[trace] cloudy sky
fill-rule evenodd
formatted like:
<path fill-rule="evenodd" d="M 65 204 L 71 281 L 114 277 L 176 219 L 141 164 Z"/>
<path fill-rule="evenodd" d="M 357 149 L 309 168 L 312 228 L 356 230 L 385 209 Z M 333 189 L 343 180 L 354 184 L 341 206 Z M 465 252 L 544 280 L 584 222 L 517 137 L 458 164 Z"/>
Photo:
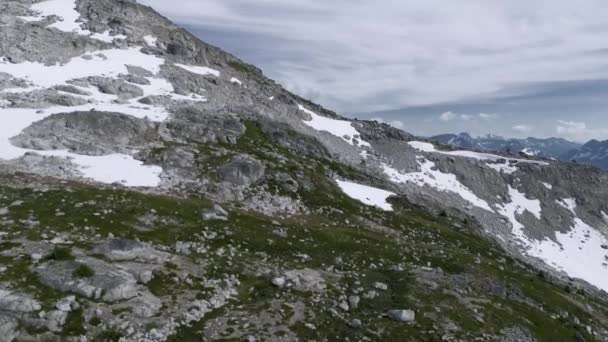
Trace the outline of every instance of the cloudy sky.
<path fill-rule="evenodd" d="M 139 0 L 154 7 L 207 42 L 220 47 L 263 69 L 266 75 L 276 80 L 289 89 L 348 116 L 363 118 L 378 118 L 420 135 L 467 131 L 477 135 L 489 133 L 507 136 L 559 136 L 578 141 L 594 138 L 608 139 L 608 9 L 605 0 L 384 0 L 380 2 L 360 0 L 181 0 L 177 2 L 162 0 Z"/>

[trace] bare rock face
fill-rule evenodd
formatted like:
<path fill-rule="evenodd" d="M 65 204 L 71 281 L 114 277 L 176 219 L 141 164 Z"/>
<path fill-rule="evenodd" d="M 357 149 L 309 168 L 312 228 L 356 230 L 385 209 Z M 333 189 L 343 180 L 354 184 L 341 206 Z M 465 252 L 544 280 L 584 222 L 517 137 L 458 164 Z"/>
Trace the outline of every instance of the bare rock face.
<path fill-rule="evenodd" d="M 175 119 L 171 121 L 161 124 L 161 131 L 166 138 L 174 140 L 177 142 L 184 142 L 188 141 L 200 143 L 225 143 L 234 144 L 245 131 L 245 127 L 236 116 L 225 113 L 210 112 L 197 107 L 189 106 L 176 108 Z"/>
<path fill-rule="evenodd" d="M 235 157 L 229 162 L 219 168 L 218 172 L 221 180 L 237 186 L 249 186 L 255 183 L 263 177 L 265 169 L 263 165 L 259 161 L 252 157 L 247 155 L 240 155 Z"/>
<path fill-rule="evenodd" d="M 415 315 L 414 311 L 410 310 L 390 310 L 388 313 L 389 318 L 395 321 L 402 322 L 411 322 L 415 320 Z"/>
<path fill-rule="evenodd" d="M 19 324 L 17 320 L 7 316 L 0 315 L 0 336 L 7 341 L 10 342 L 19 336 L 18 328 Z"/>
<path fill-rule="evenodd" d="M 78 112 L 52 115 L 30 126 L 19 135 L 12 139 L 13 144 L 25 148 L 41 150 L 66 149 L 74 151 L 81 154 L 100 155 L 115 153 L 123 153 L 128 154 L 151 145 L 158 139 L 156 126 L 153 122 L 118 113 L 113 113 L 91 111 L 87 112 Z"/>
<path fill-rule="evenodd" d="M 77 79 L 71 82 L 74 84 L 87 85 L 91 85 L 97 88 L 101 93 L 115 95 L 120 99 L 125 100 L 143 96 L 144 94 L 143 90 L 139 87 L 131 83 L 118 79 L 103 77 L 89 77 L 85 79 Z M 135 78 L 130 80 L 140 80 L 137 83 L 145 85 L 149 84 L 150 82 L 144 78 Z"/>
<path fill-rule="evenodd" d="M 46 264 L 42 267 L 36 269 L 40 276 L 41 281 L 47 285 L 62 292 L 71 292 L 92 299 L 103 299 L 104 301 L 113 302 L 129 299 L 135 297 L 140 290 L 137 284 L 137 279 L 128 272 L 108 263 L 94 259 L 86 259 L 81 262 L 71 261 L 57 262 Z M 77 271 L 81 265 L 85 265 L 91 269 L 93 274 L 86 277 L 80 277 Z"/>
<path fill-rule="evenodd" d="M 41 305 L 35 300 L 31 298 L 26 294 L 8 290 L 0 289 L 0 306 L 3 310 L 17 312 L 21 313 L 25 313 L 37 311 L 41 309 Z"/>
<path fill-rule="evenodd" d="M 260 125 L 262 130 L 272 141 L 290 150 L 292 150 L 302 154 L 319 158 L 328 158 L 330 156 L 326 148 L 316 139 L 310 136 L 299 134 L 291 129 L 288 124 L 274 122 L 269 120 L 263 120 Z"/>

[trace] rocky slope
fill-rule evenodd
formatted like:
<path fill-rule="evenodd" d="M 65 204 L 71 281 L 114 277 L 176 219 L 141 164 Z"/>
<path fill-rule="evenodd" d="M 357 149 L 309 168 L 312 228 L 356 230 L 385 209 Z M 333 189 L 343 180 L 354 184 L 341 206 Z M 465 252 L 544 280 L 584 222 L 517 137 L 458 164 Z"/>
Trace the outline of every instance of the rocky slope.
<path fill-rule="evenodd" d="M 383 124 L 349 120 L 284 90 L 253 66 L 201 41 L 135 1 L 107 0 L 0 0 L 0 191 L 0 336 L 7 341 L 42 341 L 315 340 L 512 341 L 603 341 L 608 339 L 606 254 L 608 222 L 607 175 L 593 167 L 518 156 L 486 154 L 438 146 Z"/>
<path fill-rule="evenodd" d="M 508 139 L 498 136 L 490 135 L 474 138 L 467 133 L 461 133 L 459 134 L 444 134 L 431 137 L 432 140 L 457 147 L 467 149 L 489 151 L 510 152 L 517 153 L 521 152 L 525 154 L 538 156 L 542 157 L 559 159 L 569 161 L 567 154 L 574 150 L 578 150 L 582 145 L 560 138 L 552 138 L 542 139 L 530 137 L 525 139 Z"/>

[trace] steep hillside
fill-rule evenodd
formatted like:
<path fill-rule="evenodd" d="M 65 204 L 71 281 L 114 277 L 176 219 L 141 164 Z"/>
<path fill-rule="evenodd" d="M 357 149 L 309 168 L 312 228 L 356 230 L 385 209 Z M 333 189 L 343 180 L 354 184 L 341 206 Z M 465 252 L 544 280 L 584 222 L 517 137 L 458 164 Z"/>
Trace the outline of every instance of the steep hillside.
<path fill-rule="evenodd" d="M 284 90 L 255 67 L 198 40 L 149 8 L 124 0 L 0 0 L 0 157 L 0 337 L 8 341 L 196 341 L 201 340 L 350 341 L 604 341 L 608 339 L 607 274 L 608 234 L 608 176 L 596 168 L 544 159 L 474 152 L 436 145 L 381 123 L 349 120 Z"/>

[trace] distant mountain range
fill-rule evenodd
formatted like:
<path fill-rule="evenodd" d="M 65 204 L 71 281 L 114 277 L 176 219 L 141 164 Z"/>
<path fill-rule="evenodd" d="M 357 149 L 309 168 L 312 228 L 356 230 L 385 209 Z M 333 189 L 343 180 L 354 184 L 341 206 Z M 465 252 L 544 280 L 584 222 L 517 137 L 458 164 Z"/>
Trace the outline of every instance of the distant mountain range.
<path fill-rule="evenodd" d="M 552 138 L 542 139 L 530 137 L 523 139 L 510 139 L 494 135 L 488 135 L 480 137 L 473 137 L 467 133 L 461 133 L 459 134 L 444 134 L 431 137 L 433 140 L 461 148 L 468 149 L 521 153 L 543 157 L 589 164 L 608 170 L 608 140 L 604 141 L 592 140 L 583 145 L 560 138 Z"/>
<path fill-rule="evenodd" d="M 566 160 L 575 160 L 576 162 L 590 164 L 600 167 L 600 168 L 608 170 L 608 140 L 604 141 L 592 140 L 582 146 L 578 149 L 570 151 L 564 154 L 561 159 Z"/>
<path fill-rule="evenodd" d="M 574 150 L 578 150 L 583 145 L 560 138 L 554 138 L 540 139 L 536 138 L 516 139 L 508 139 L 500 136 L 492 135 L 488 135 L 480 137 L 473 137 L 467 133 L 461 133 L 459 134 L 444 134 L 431 137 L 431 139 L 447 144 L 467 149 L 487 150 L 509 152 L 523 152 L 527 154 L 559 159 Z"/>

